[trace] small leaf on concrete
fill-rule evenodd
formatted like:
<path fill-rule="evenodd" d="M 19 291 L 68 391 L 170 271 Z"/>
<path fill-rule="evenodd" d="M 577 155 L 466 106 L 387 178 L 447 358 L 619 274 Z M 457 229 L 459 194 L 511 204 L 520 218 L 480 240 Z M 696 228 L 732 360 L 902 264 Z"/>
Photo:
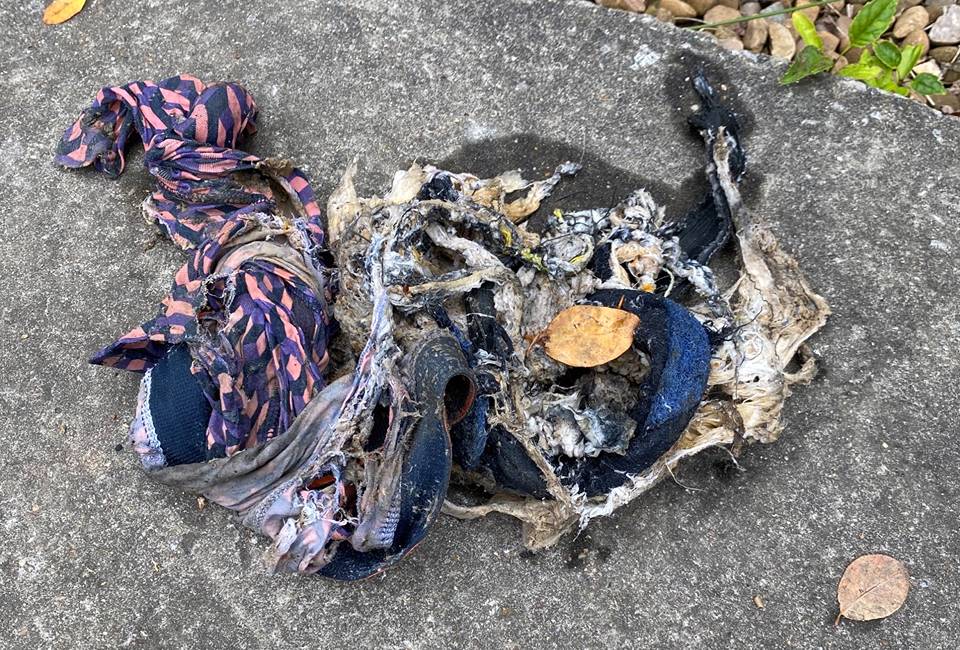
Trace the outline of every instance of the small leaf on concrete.
<path fill-rule="evenodd" d="M 53 25 L 62 23 L 68 20 L 74 16 L 84 7 L 86 0 L 54 0 L 51 4 L 46 7 L 42 16 L 42 22 L 47 25 Z"/>
<path fill-rule="evenodd" d="M 884 554 L 868 554 L 855 559 L 846 569 L 839 583 L 837 596 L 840 608 L 836 621 L 837 625 L 841 617 L 862 621 L 884 618 L 891 615 L 901 607 L 905 601 L 910 587 L 909 574 L 904 564 L 896 559 Z"/>
<path fill-rule="evenodd" d="M 548 356 L 566 365 L 576 367 L 594 367 L 616 359 L 630 348 L 633 342 L 634 333 L 641 320 L 634 314 L 623 310 L 600 306 L 578 305 L 564 310 L 555 317 L 544 333 L 545 340 L 544 347 Z"/>

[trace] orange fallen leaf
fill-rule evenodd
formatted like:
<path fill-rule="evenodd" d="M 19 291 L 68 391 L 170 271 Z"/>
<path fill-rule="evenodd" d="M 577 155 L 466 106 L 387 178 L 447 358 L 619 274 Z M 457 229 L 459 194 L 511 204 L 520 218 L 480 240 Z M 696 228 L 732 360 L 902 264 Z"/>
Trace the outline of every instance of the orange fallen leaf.
<path fill-rule="evenodd" d="M 44 11 L 42 18 L 42 22 L 46 25 L 54 25 L 62 23 L 68 20 L 74 16 L 84 7 L 86 0 L 54 0 Z"/>
<path fill-rule="evenodd" d="M 846 569 L 838 586 L 838 601 L 841 609 L 834 624 L 839 624 L 841 617 L 862 621 L 888 617 L 899 609 L 905 601 L 910 587 L 908 570 L 901 561 L 883 554 L 868 554 L 855 559 Z"/>
<path fill-rule="evenodd" d="M 630 348 L 633 342 L 634 333 L 641 321 L 636 315 L 626 311 L 602 306 L 578 305 L 564 310 L 557 314 L 544 332 L 546 354 L 555 360 L 566 365 L 576 367 L 594 367 L 616 359 Z"/>

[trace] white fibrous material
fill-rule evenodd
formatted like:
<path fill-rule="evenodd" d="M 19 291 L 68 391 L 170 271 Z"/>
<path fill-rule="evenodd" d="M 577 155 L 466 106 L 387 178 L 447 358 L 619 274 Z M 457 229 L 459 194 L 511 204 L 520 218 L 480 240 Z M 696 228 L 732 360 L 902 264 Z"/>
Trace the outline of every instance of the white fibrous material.
<path fill-rule="evenodd" d="M 804 342 L 825 324 L 829 309 L 824 299 L 812 291 L 794 259 L 784 251 L 760 217 L 746 212 L 730 168 L 730 152 L 738 143 L 721 129 L 710 145 L 711 178 L 727 202 L 733 223 L 738 275 L 730 286 L 720 287 L 710 267 L 686 258 L 664 220 L 664 210 L 641 188 L 612 208 L 552 214 L 538 233 L 524 223 L 563 177 L 577 172 L 579 165 L 564 162 L 547 180 L 528 182 L 516 170 L 488 178 L 415 165 L 394 175 L 392 190 L 382 197 L 359 198 L 354 187 L 357 161 L 350 165 L 328 204 L 329 238 L 339 271 L 340 294 L 335 307 L 347 347 L 358 353 L 371 337 L 371 315 L 379 304 L 379 345 L 395 358 L 410 348 L 433 322 L 424 314 L 430 305 L 442 305 L 454 325 L 467 330 L 463 294 L 492 283 L 497 320 L 514 344 L 510 363 L 480 354 L 479 367 L 497 379 L 500 391 L 488 419 L 511 433 L 542 472 L 551 498 L 539 499 L 498 491 L 496 485 L 465 472 L 493 494 L 481 505 L 445 504 L 444 512 L 467 519 L 498 511 L 522 520 L 525 545 L 534 550 L 553 544 L 564 532 L 626 504 L 669 475 L 680 460 L 714 446 L 739 447 L 739 442 L 773 442 L 782 431 L 781 412 L 793 385 L 809 381 L 816 374 L 815 360 Z M 559 310 L 604 287 L 655 292 L 658 282 L 669 297 L 675 284 L 684 281 L 693 289 L 684 304 L 710 329 L 724 334 L 715 349 L 704 399 L 682 436 L 657 462 L 604 495 L 590 497 L 561 483 L 556 474 L 557 458 L 587 458 L 624 449 L 636 423 L 622 416 L 631 388 L 650 371 L 642 354 L 628 354 L 594 369 L 589 395 L 574 386 L 556 386 L 565 368 L 547 355 L 537 340 Z M 595 249 L 610 242 L 610 278 L 602 282 L 588 267 Z M 439 178 L 453 190 L 450 197 L 420 197 L 421 188 Z"/>

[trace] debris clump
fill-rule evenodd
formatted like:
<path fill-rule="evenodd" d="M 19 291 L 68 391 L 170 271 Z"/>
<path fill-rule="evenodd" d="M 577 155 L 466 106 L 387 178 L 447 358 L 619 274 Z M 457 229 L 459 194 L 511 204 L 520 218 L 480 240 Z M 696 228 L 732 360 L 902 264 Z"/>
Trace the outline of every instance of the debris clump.
<path fill-rule="evenodd" d="M 738 189 L 747 165 L 736 119 L 699 71 L 693 79 L 701 107 L 689 120 L 704 140 L 709 192 L 690 213 L 672 222 L 650 194 L 639 188 L 613 207 L 561 212 L 531 220 L 556 185 L 580 170 L 577 163 L 563 161 L 547 179 L 530 181 L 514 170 L 489 178 L 418 165 L 397 173 L 386 195 L 361 198 L 355 189 L 355 160 L 328 201 L 325 233 L 308 179 L 285 161 L 258 158 L 233 148 L 245 132 L 253 132 L 257 108 L 237 84 L 205 85 L 188 76 L 106 89 L 64 137 L 57 160 L 70 167 L 92 165 L 113 176 L 123 170 L 123 146 L 132 128 L 140 135 L 158 188 L 144 206 L 146 216 L 192 254 L 157 317 L 94 356 L 95 362 L 145 373 L 130 438 L 150 476 L 235 511 L 244 525 L 274 540 L 269 556 L 273 569 L 350 580 L 365 577 L 395 564 L 422 539 L 440 511 L 465 519 L 500 511 L 522 520 L 525 546 L 535 550 L 632 500 L 670 473 L 678 461 L 709 447 L 778 438 L 781 411 L 792 386 L 812 379 L 816 364 L 804 342 L 824 324 L 829 310 L 761 220 L 744 209 Z M 733 241 L 739 277 L 722 287 L 708 263 Z M 464 501 L 449 490 L 451 482 L 482 488 L 484 500 Z"/>
<path fill-rule="evenodd" d="M 445 503 L 445 512 L 464 519 L 501 511 L 523 520 L 525 545 L 535 550 L 553 544 L 564 532 L 626 504 L 668 474 L 680 459 L 710 447 L 742 440 L 774 441 L 781 431 L 780 412 L 792 385 L 812 379 L 816 366 L 804 342 L 823 325 L 829 310 L 824 300 L 811 291 L 793 259 L 780 248 L 772 233 L 743 207 L 738 188 L 746 165 L 735 117 L 719 101 L 704 77 L 695 79 L 703 108 L 691 120 L 706 142 L 711 193 L 691 214 L 675 223 L 665 221 L 665 211 L 641 188 L 613 207 L 553 214 L 540 232 L 527 227 L 527 220 L 560 177 L 577 172 L 577 164 L 566 162 L 546 181 L 525 181 L 514 170 L 489 179 L 418 165 L 396 174 L 390 191 L 382 197 L 360 198 L 354 189 L 355 162 L 327 203 L 330 243 L 340 270 L 337 315 L 353 347 L 369 342 L 367 314 L 376 313 L 390 324 L 377 328 L 377 338 L 402 359 L 408 346 L 430 330 L 447 330 L 460 342 L 481 388 L 474 409 L 479 415 L 451 429 L 458 479 L 483 486 L 494 495 L 483 504 Z M 707 263 L 734 235 L 740 274 L 734 285 L 722 290 Z M 593 309 L 593 327 L 567 325 L 567 309 Z M 601 318 L 610 311 L 628 318 Z M 799 359 L 796 373 L 786 368 Z"/>

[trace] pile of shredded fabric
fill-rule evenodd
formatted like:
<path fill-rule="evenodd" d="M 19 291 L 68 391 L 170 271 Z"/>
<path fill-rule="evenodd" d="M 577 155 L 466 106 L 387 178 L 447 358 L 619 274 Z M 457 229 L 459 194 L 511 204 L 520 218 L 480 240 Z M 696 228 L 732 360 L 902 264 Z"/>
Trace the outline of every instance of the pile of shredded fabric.
<path fill-rule="evenodd" d="M 397 562 L 422 539 L 440 511 L 465 519 L 500 511 L 522 520 L 525 545 L 538 550 L 633 499 L 672 472 L 677 461 L 709 447 L 777 439 L 783 405 L 792 385 L 812 379 L 816 365 L 804 342 L 824 324 L 829 310 L 760 219 L 746 213 L 737 189 L 747 166 L 736 120 L 700 72 L 692 79 L 701 104 L 689 121 L 704 139 L 709 192 L 693 210 L 674 221 L 640 188 L 616 206 L 548 215 L 535 229 L 528 221 L 556 185 L 580 166 L 564 161 L 548 179 L 527 182 L 516 170 L 486 179 L 425 166 L 398 172 L 384 197 L 361 198 L 354 189 L 355 161 L 328 202 L 325 234 L 308 178 L 285 161 L 254 157 L 235 148 L 256 127 L 253 98 L 238 84 L 204 84 L 189 76 L 103 89 L 61 141 L 56 161 L 70 167 L 92 166 L 114 177 L 123 171 L 126 141 L 135 130 L 145 146 L 145 165 L 158 184 L 144 204 L 144 214 L 192 256 L 179 272 L 158 316 L 93 356 L 93 362 L 144 373 L 130 438 L 149 476 L 234 510 L 244 525 L 274 540 L 268 559 L 274 569 L 349 580 L 367 577 Z M 722 287 L 707 263 L 723 249 L 735 249 L 739 277 Z M 484 498 L 453 499 L 450 481 L 478 488 Z"/>

